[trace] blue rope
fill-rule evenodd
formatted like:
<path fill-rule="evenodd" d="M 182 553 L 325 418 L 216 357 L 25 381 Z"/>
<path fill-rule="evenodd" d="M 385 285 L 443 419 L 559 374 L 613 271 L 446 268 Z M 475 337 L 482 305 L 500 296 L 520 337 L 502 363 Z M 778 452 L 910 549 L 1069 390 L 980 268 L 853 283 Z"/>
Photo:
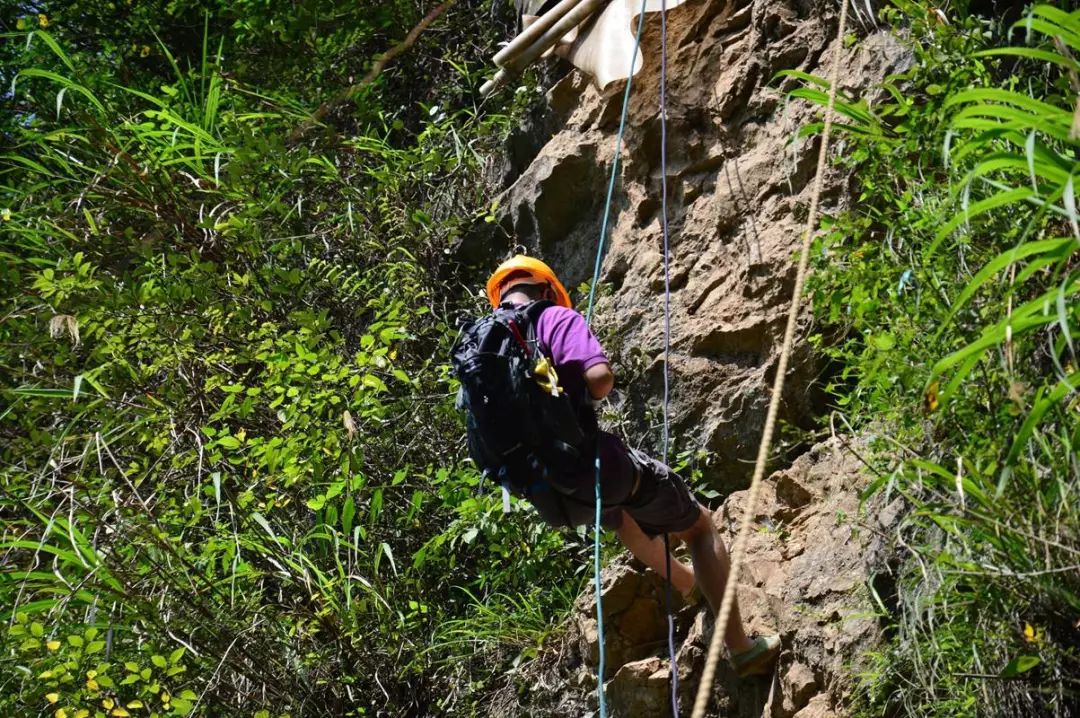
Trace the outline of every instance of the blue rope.
<path fill-rule="evenodd" d="M 646 5 L 646 0 L 642 0 L 635 37 L 634 52 L 631 60 L 630 73 L 625 90 L 610 179 L 606 197 L 592 281 L 590 288 L 586 317 L 587 323 L 591 325 L 597 287 L 599 280 L 610 215 L 624 135 L 631 91 L 637 56 L 642 34 Z"/>
<path fill-rule="evenodd" d="M 661 57 L 659 87 L 659 105 L 661 136 L 661 175 L 663 254 L 664 278 L 664 344 L 662 412 L 663 416 L 662 463 L 668 467 L 670 431 L 669 406 L 670 402 L 670 338 L 671 334 L 670 311 L 670 245 L 668 221 L 666 97 L 667 65 L 667 53 L 666 0 L 661 0 Z M 675 641 L 675 625 L 672 607 L 671 559 L 669 534 L 664 533 L 666 576 L 666 605 L 668 629 L 668 645 L 670 664 L 670 693 L 673 718 L 679 718 L 679 706 L 678 691 L 679 679 Z"/>
<path fill-rule="evenodd" d="M 624 95 L 610 179 L 606 197 L 592 281 L 590 287 L 586 317 L 587 324 L 591 326 L 595 303 L 596 290 L 599 280 L 615 186 L 617 177 L 636 62 L 644 24 L 646 0 L 642 0 L 635 37 L 634 50 Z M 594 581 L 597 612 L 597 624 L 599 651 L 598 682 L 599 718 L 606 718 L 607 710 L 604 683 L 606 667 L 606 654 L 600 577 L 601 567 L 601 521 L 602 505 L 600 451 L 598 442 L 595 463 L 595 504 L 594 545 Z"/>
<path fill-rule="evenodd" d="M 601 542 L 601 482 L 600 451 L 598 442 L 595 463 L 595 508 L 594 541 L 594 577 L 596 604 L 599 654 L 598 677 L 599 718 L 607 718 L 606 701 L 604 685 L 606 666 L 606 653 L 601 590 L 601 554 L 600 550 Z"/>

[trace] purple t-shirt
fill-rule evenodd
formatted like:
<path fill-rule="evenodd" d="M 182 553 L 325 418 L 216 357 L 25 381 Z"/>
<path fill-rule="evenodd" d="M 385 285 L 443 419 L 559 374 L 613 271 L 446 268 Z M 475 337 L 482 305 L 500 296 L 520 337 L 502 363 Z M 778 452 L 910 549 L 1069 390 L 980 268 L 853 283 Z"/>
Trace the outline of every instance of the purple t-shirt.
<path fill-rule="evenodd" d="M 583 400 L 589 398 L 585 380 L 585 370 L 610 361 L 581 313 L 558 305 L 543 310 L 537 322 L 536 335 L 542 349 L 554 362 L 560 383 L 570 396 Z M 635 469 L 629 458 L 627 449 L 618 437 L 602 430 L 598 434 L 601 469 L 601 489 L 605 504 L 614 505 L 630 496 L 635 480 Z M 570 519 L 576 526 L 592 522 L 595 473 L 590 460 L 579 476 L 575 477 L 578 487 L 579 501 L 566 504 L 562 510 L 572 512 Z M 610 514 L 605 512 L 604 524 L 612 528 L 618 528 L 618 514 Z"/>
<path fill-rule="evenodd" d="M 575 310 L 559 306 L 552 306 L 543 310 L 537 322 L 536 333 L 538 341 L 553 361 L 561 383 L 571 397 L 586 397 L 585 371 L 594 366 L 610 362 L 599 342 L 590 330 L 583 316 Z"/>
<path fill-rule="evenodd" d="M 545 308 L 540 315 L 535 328 L 537 340 L 543 350 L 554 362 L 561 386 L 572 397 L 582 400 L 588 398 L 585 376 L 586 369 L 609 361 L 602 347 L 590 330 L 583 316 L 575 310 L 555 305 Z M 601 466 L 601 493 L 609 510 L 604 514 L 603 523 L 610 528 L 618 528 L 621 514 L 611 508 L 626 500 L 633 490 L 636 474 L 627 449 L 618 437 L 602 430 L 598 434 L 598 449 Z M 566 520 L 576 526 L 590 523 L 593 519 L 593 498 L 595 474 L 590 460 L 578 476 L 569 477 L 576 483 L 577 501 L 559 502 L 560 509 L 554 508 L 555 504 L 537 497 L 531 499 L 543 518 L 557 525 Z"/>

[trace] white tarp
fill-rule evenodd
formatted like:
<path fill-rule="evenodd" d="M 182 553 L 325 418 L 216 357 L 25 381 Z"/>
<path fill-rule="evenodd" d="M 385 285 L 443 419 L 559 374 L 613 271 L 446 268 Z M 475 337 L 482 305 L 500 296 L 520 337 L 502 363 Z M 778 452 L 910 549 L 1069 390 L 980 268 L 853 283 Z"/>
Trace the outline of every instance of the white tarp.
<path fill-rule="evenodd" d="M 561 38 L 553 52 L 567 59 L 579 69 L 592 77 L 596 85 L 602 89 L 612 82 L 628 78 L 633 64 L 635 75 L 642 66 L 644 60 L 640 51 L 634 57 L 634 45 L 638 19 L 642 6 L 641 0 L 611 0 L 604 9 Z M 543 0 L 526 0 L 520 7 L 522 11 L 522 23 L 525 28 L 536 20 L 538 16 L 530 14 L 543 6 Z M 661 12 L 661 0 L 645 0 L 645 13 Z M 665 9 L 670 10 L 682 4 L 687 0 L 667 0 Z"/>

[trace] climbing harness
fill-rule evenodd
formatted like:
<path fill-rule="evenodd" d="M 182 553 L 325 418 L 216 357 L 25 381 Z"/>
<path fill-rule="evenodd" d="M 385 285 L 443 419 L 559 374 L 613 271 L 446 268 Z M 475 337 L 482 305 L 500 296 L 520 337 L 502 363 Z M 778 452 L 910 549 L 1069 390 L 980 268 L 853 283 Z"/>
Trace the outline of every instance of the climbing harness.
<path fill-rule="evenodd" d="M 594 534 L 594 582 L 596 602 L 599 653 L 598 680 L 599 718 L 606 718 L 607 712 L 604 684 L 606 665 L 606 654 L 602 604 L 600 547 L 601 543 L 601 477 L 600 452 L 598 443 L 595 461 L 595 511 Z M 607 192 L 592 280 L 590 287 L 586 317 L 587 324 L 591 325 L 607 232 L 626 123 L 634 74 L 632 70 L 625 88 L 610 179 Z M 642 0 L 634 42 L 635 58 L 640 44 L 644 23 L 646 0 Z M 632 60 L 631 71 L 634 64 Z"/>
<path fill-rule="evenodd" d="M 732 552 L 731 566 L 719 612 L 714 626 L 704 671 L 696 695 L 692 718 L 704 718 L 719 658 L 722 639 L 731 614 L 737 582 L 744 558 L 748 538 L 774 430 L 796 327 L 807 272 L 810 249 L 818 218 L 818 210 L 833 120 L 842 45 L 847 20 L 848 0 L 840 0 L 841 6 L 837 35 L 833 45 L 833 54 L 828 97 L 813 189 L 801 245 L 795 285 L 787 319 L 786 329 L 756 463 L 737 537 Z"/>

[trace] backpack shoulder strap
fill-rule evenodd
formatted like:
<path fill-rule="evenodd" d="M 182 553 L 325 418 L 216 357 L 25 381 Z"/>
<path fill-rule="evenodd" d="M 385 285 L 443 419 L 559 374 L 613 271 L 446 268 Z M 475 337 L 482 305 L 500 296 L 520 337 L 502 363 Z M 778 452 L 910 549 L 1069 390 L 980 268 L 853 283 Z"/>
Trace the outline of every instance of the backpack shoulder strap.
<path fill-rule="evenodd" d="M 537 300 L 523 307 L 518 308 L 519 320 L 524 324 L 523 329 L 526 337 L 526 341 L 535 346 L 539 346 L 543 354 L 549 354 L 545 347 L 541 346 L 536 331 L 541 313 L 549 307 L 555 306 L 554 302 L 547 300 Z"/>
<path fill-rule="evenodd" d="M 537 300 L 519 309 L 524 313 L 530 324 L 535 324 L 538 320 L 541 313 L 549 307 L 556 306 L 555 303 L 549 300 Z"/>
<path fill-rule="evenodd" d="M 512 313 L 520 322 L 522 319 L 531 324 L 535 323 L 543 311 L 549 307 L 556 306 L 555 303 L 549 300 L 536 300 L 526 305 L 515 305 L 508 302 L 501 304 L 494 310 L 496 314 L 506 312 Z"/>

